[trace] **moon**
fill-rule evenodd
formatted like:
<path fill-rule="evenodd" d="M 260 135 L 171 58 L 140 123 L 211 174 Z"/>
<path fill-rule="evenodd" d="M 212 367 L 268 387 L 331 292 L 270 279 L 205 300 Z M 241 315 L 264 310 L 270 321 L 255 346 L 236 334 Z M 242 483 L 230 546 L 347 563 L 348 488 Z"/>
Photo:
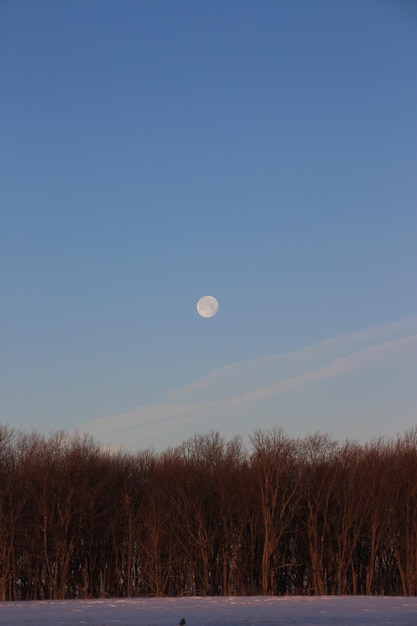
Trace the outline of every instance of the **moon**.
<path fill-rule="evenodd" d="M 197 303 L 197 311 L 200 316 L 204 318 L 209 318 L 215 316 L 219 308 L 219 304 L 217 300 L 214 296 L 207 295 L 199 299 Z"/>

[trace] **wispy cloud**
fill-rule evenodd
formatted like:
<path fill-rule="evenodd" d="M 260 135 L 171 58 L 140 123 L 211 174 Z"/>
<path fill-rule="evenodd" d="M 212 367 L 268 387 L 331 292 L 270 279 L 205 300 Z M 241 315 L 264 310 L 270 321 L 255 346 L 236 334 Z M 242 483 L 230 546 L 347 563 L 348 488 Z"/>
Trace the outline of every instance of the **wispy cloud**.
<path fill-rule="evenodd" d="M 369 367 L 376 365 L 390 356 L 410 347 L 417 347 L 417 334 L 409 336 L 364 349 L 344 357 L 336 359 L 326 366 L 313 370 L 305 374 L 293 377 L 286 380 L 276 382 L 275 384 L 263 387 L 231 399 L 231 406 L 237 406 L 240 404 L 254 401 L 277 395 L 287 390 L 296 388 L 309 383 L 322 381 L 342 375 L 352 371 Z"/>
<path fill-rule="evenodd" d="M 417 344 L 417 316 L 405 319 L 354 333 L 338 336 L 292 352 L 264 357 L 230 364 L 211 371 L 206 376 L 168 394 L 166 402 L 138 407 L 131 412 L 91 421 L 81 426 L 102 441 L 113 445 L 119 443 L 124 446 L 141 448 L 162 442 L 162 447 L 166 447 L 171 435 L 189 436 L 199 430 L 202 424 L 210 423 L 210 419 L 229 421 L 238 418 L 243 409 L 252 409 L 256 415 L 256 408 L 267 399 L 277 399 L 290 390 L 299 389 L 347 375 L 352 372 L 374 368 L 384 363 L 406 359 L 411 351 L 416 352 Z M 236 432 L 240 432 L 237 424 Z"/>
<path fill-rule="evenodd" d="M 327 362 L 363 351 L 368 347 L 374 347 L 393 340 L 412 337 L 417 330 L 417 316 L 414 316 L 374 327 L 354 333 L 340 335 L 302 348 L 295 351 L 238 362 L 215 369 L 202 378 L 172 392 L 172 396 L 186 396 L 196 391 L 210 388 L 218 382 L 235 377 L 241 378 L 243 372 L 256 376 L 257 370 L 265 374 L 265 368 L 270 370 L 270 376 L 275 375 L 281 366 L 285 372 L 291 371 L 296 367 L 313 367 L 321 362 Z"/>

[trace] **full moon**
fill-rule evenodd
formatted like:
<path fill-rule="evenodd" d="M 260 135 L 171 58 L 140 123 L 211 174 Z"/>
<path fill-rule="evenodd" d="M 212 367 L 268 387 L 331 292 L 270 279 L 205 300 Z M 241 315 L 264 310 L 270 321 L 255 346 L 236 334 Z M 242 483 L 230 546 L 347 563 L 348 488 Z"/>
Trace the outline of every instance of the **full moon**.
<path fill-rule="evenodd" d="M 212 296 L 208 295 L 199 299 L 197 303 L 197 311 L 199 315 L 205 318 L 209 318 L 214 316 L 217 313 L 219 306 L 217 299 Z"/>

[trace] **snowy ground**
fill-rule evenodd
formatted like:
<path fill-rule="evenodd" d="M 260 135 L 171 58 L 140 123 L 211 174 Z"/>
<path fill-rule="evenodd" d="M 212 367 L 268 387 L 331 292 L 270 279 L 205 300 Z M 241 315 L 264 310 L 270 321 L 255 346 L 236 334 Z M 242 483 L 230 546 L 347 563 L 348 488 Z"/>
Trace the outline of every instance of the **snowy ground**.
<path fill-rule="evenodd" d="M 131 599 L 109 600 L 10 602 L 0 603 L 0 625 L 5 626 L 73 626 L 77 625 L 96 626 L 177 626 L 184 619 L 186 626 L 231 625 L 287 626 L 291 625 L 312 626 L 357 626 L 374 625 L 417 626 L 417 598 L 391 597 L 333 597 L 260 597 Z"/>

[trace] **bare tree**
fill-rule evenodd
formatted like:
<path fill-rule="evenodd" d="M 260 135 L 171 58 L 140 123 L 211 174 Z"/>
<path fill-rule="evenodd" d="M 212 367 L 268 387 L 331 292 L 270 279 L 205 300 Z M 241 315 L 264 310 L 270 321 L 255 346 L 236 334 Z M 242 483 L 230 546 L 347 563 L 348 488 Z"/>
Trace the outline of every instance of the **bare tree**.
<path fill-rule="evenodd" d="M 304 514 L 307 541 L 306 546 L 308 551 L 303 561 L 307 564 L 307 577 L 311 582 L 313 592 L 317 595 L 322 595 L 329 592 L 329 567 L 328 558 L 332 550 L 330 520 L 333 493 L 336 487 L 336 476 L 333 470 L 334 460 L 338 451 L 338 445 L 326 435 L 316 433 L 302 441 L 301 450 L 304 463 L 303 481 L 302 486 L 303 492 Z"/>
<path fill-rule="evenodd" d="M 276 429 L 266 432 L 257 429 L 251 438 L 253 451 L 251 459 L 259 490 L 260 502 L 263 529 L 263 544 L 261 569 L 262 575 L 262 594 L 273 594 L 275 590 L 275 578 L 277 570 L 284 565 L 279 558 L 279 550 L 280 544 L 295 514 L 299 486 L 298 473 L 299 466 L 297 461 L 295 441 L 286 436 L 282 430 Z"/>
<path fill-rule="evenodd" d="M 403 595 L 417 595 L 417 589 L 417 428 L 406 432 L 404 436 L 398 439 L 393 449 L 391 472 L 391 508 L 389 518 L 389 545 L 394 554 L 400 577 Z"/>

